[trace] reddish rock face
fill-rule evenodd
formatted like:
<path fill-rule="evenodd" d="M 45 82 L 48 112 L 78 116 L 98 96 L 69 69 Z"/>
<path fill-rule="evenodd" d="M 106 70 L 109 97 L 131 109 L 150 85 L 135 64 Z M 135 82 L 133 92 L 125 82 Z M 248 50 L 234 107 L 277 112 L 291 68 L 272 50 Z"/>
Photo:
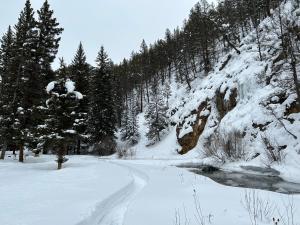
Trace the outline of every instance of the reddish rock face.
<path fill-rule="evenodd" d="M 191 125 L 193 129 L 193 131 L 187 134 L 180 138 L 179 137 L 180 132 L 184 123 L 184 122 L 178 125 L 176 130 L 177 134 L 178 143 L 182 146 L 182 149 L 178 152 L 181 154 L 185 154 L 196 146 L 199 139 L 199 138 L 203 132 L 206 125 L 209 114 L 204 114 L 202 115 L 200 114 L 206 110 L 210 110 L 210 107 L 209 107 L 207 102 L 203 102 L 198 108 L 199 109 L 194 111 L 193 110 L 192 115 L 198 114 L 195 122 Z"/>
<path fill-rule="evenodd" d="M 185 154 L 191 150 L 196 147 L 197 143 L 205 128 L 210 113 L 201 113 L 207 110 L 210 111 L 210 107 L 209 100 L 201 103 L 197 110 L 191 111 L 191 116 L 196 114 L 196 120 L 191 126 L 193 131 L 187 134 L 182 137 L 179 137 L 181 131 L 185 121 L 178 125 L 176 130 L 177 134 L 177 138 L 178 142 L 182 148 L 179 152 L 181 154 Z M 224 99 L 227 89 L 223 94 L 218 90 L 216 94 L 215 103 L 218 110 L 220 116 L 220 120 L 230 111 L 236 106 L 237 102 L 237 89 L 232 89 L 228 101 L 225 101 Z"/>
<path fill-rule="evenodd" d="M 228 101 L 225 101 L 224 98 L 228 89 L 227 89 L 223 92 L 225 93 L 222 93 L 218 90 L 216 93 L 216 106 L 218 110 L 220 116 L 220 120 L 222 120 L 223 117 L 236 106 L 237 102 L 237 89 L 235 89 L 231 90 L 231 93 Z"/>
<path fill-rule="evenodd" d="M 295 113 L 299 113 L 300 111 L 300 107 L 297 103 L 296 101 L 294 102 L 289 106 L 291 107 L 287 107 L 286 112 L 285 114 L 288 115 Z"/>

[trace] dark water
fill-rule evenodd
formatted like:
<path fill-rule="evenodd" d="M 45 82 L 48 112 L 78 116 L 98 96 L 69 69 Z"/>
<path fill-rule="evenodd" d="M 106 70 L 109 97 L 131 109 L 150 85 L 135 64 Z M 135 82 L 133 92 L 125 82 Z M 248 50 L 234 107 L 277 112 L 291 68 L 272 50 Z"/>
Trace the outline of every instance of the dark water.
<path fill-rule="evenodd" d="M 205 176 L 220 184 L 228 186 L 237 187 L 256 189 L 266 190 L 286 194 L 300 194 L 300 184 L 286 181 L 279 177 L 279 172 L 271 169 L 265 169 L 252 167 L 246 168 L 248 167 L 242 168 L 251 172 L 255 172 L 255 174 L 238 172 L 223 171 L 216 168 L 208 168 L 205 166 L 197 166 L 197 167 L 189 166 L 182 166 L 187 168 L 191 171 L 195 173 L 200 175 Z"/>

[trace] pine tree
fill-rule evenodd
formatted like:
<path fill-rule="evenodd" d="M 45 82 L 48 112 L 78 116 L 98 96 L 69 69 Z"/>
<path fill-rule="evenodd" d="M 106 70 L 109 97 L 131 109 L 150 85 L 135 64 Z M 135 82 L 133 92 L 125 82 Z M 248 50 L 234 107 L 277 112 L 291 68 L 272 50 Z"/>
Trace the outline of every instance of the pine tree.
<path fill-rule="evenodd" d="M 75 82 L 78 91 L 84 94 L 84 98 L 80 102 L 76 110 L 76 115 L 78 116 L 75 120 L 75 128 L 78 134 L 77 141 L 77 146 L 76 153 L 80 155 L 81 144 L 82 140 L 86 142 L 87 128 L 87 124 L 86 122 L 88 118 L 89 104 L 89 98 L 90 100 L 89 91 L 90 65 L 86 62 L 86 58 L 84 50 L 81 41 L 78 48 L 78 49 L 74 58 L 71 65 L 71 75 Z"/>
<path fill-rule="evenodd" d="M 40 136 L 37 153 L 41 152 L 42 150 L 44 154 L 47 154 L 49 150 L 53 149 L 53 139 L 51 135 L 51 126 L 49 126 L 49 121 L 51 121 L 56 117 L 55 112 L 48 107 L 46 107 L 44 111 L 43 109 L 44 115 L 43 114 L 44 121 L 42 125 L 41 123 L 38 127 L 40 135 Z M 55 80 L 58 81 L 62 82 L 68 79 L 69 79 L 69 71 L 67 66 L 63 58 L 60 58 L 59 61 L 60 61 L 60 65 L 59 69 L 55 72 Z M 45 88 L 45 92 L 49 95 L 49 91 L 47 89 L 49 86 L 48 84 L 46 89 L 46 86 Z"/>
<path fill-rule="evenodd" d="M 136 96 L 133 90 L 127 97 L 125 109 L 123 113 L 122 123 L 121 132 L 121 137 L 123 141 L 127 141 L 129 145 L 133 145 L 137 143 L 139 138 L 138 126 L 137 121 L 138 108 L 136 102 Z"/>
<path fill-rule="evenodd" d="M 39 70 L 36 60 L 38 32 L 36 28 L 36 23 L 33 9 L 29 0 L 27 0 L 24 8 L 19 17 L 18 23 L 15 27 L 14 55 L 12 72 L 16 75 L 16 83 L 12 84 L 14 88 L 13 101 L 14 107 L 13 111 L 16 116 L 12 127 L 15 129 L 15 135 L 14 140 L 19 149 L 19 161 L 23 162 L 24 159 L 23 154 L 25 144 L 31 145 L 32 140 L 34 139 L 34 135 L 30 128 L 35 126 L 33 119 L 35 117 L 36 109 L 41 103 L 42 92 L 40 92 L 41 88 L 41 83 L 38 76 Z"/>
<path fill-rule="evenodd" d="M 102 46 L 99 52 L 96 60 L 97 66 L 94 77 L 91 82 L 92 92 L 91 98 L 90 105 L 89 130 L 90 135 L 92 143 L 97 145 L 99 153 L 104 155 L 113 153 L 115 149 L 115 140 L 114 142 L 116 127 L 116 117 L 114 103 L 113 93 L 112 74 L 111 75 L 112 68 L 112 64 L 107 54 Z"/>
<path fill-rule="evenodd" d="M 38 79 L 40 84 L 39 86 L 36 86 L 36 92 L 41 96 L 40 101 L 39 107 L 35 107 L 34 120 L 34 135 L 35 139 L 34 144 L 36 146 L 35 153 L 37 154 L 43 149 L 44 152 L 46 152 L 44 138 L 45 133 L 45 129 L 44 122 L 47 117 L 48 110 L 44 106 L 44 101 L 47 96 L 45 89 L 46 85 L 52 80 L 54 79 L 55 75 L 51 67 L 51 63 L 52 64 L 56 56 L 61 38 L 59 37 L 63 30 L 63 29 L 59 27 L 59 24 L 56 19 L 53 15 L 53 10 L 51 10 L 48 1 L 46 0 L 43 4 L 40 10 L 37 10 L 38 18 L 36 25 L 38 31 L 36 56 L 35 60 L 39 71 L 36 79 Z"/>
<path fill-rule="evenodd" d="M 163 91 L 163 95 L 166 100 L 166 107 L 169 108 L 169 100 L 171 96 L 172 92 L 171 90 L 170 81 L 166 81 L 168 82 L 165 82 Z"/>
<path fill-rule="evenodd" d="M 56 80 L 70 78 L 71 76 L 70 77 L 70 72 L 68 67 L 66 63 L 65 62 L 64 58 L 62 57 L 63 58 L 59 58 L 60 67 L 59 68 L 56 72 L 55 74 L 55 78 Z"/>
<path fill-rule="evenodd" d="M 61 41 L 60 35 L 63 31 L 63 28 L 60 28 L 56 18 L 54 18 L 53 14 L 54 12 L 50 8 L 48 1 L 46 0 L 42 6 L 40 10 L 37 11 L 38 15 L 37 27 L 39 31 L 38 40 L 38 48 L 37 52 L 40 65 L 42 80 L 43 82 L 41 87 L 45 87 L 50 81 L 54 79 L 54 74 L 51 68 L 51 64 L 52 64 L 55 58 L 58 51 L 59 45 L 60 39 Z"/>
<path fill-rule="evenodd" d="M 146 113 L 146 118 L 149 129 L 148 133 L 145 135 L 147 136 L 150 143 L 151 144 L 153 144 L 159 141 L 161 141 L 161 137 L 164 132 L 168 127 L 169 121 L 168 122 L 167 112 L 167 108 L 161 91 L 158 85 L 153 85 L 151 93 L 150 103 L 149 104 Z"/>
<path fill-rule="evenodd" d="M 12 126 L 14 118 L 12 101 L 11 97 L 13 96 L 14 91 L 11 84 L 15 83 L 15 77 L 11 70 L 13 64 L 12 59 L 14 55 L 13 47 L 14 41 L 14 33 L 9 25 L 7 32 L 3 37 L 0 42 L 1 43 L 0 50 L 0 74 L 1 78 L 0 101 L 0 116 L 1 114 L 0 123 L 0 139 L 2 144 L 3 142 L 2 149 L 0 159 L 4 159 L 6 150 L 8 146 L 12 144 L 12 140 L 13 134 Z"/>
<path fill-rule="evenodd" d="M 68 145 L 73 144 L 74 140 L 74 136 L 76 136 L 76 132 L 74 128 L 74 121 L 76 117 L 75 110 L 79 102 L 83 97 L 81 93 L 76 91 L 75 90 L 74 82 L 67 78 L 63 78 L 49 83 L 47 87 L 47 91 L 50 97 L 47 101 L 47 106 L 49 110 L 49 115 L 50 115 L 47 119 L 47 126 L 48 132 L 47 138 L 51 145 L 55 150 L 57 157 L 58 169 L 62 169 L 62 164 L 66 161 L 65 156 L 67 152 Z"/>

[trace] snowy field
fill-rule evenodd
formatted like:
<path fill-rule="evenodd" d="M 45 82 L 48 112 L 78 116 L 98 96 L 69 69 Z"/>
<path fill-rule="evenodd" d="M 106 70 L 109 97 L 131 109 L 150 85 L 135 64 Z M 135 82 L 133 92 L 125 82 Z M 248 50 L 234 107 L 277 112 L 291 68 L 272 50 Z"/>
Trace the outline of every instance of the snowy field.
<path fill-rule="evenodd" d="M 179 164 L 181 160 L 131 160 L 101 159 L 96 157 L 82 156 L 74 156 L 66 163 L 61 171 L 57 171 L 53 156 L 42 156 L 38 158 L 27 158 L 26 164 L 19 164 L 13 160 L 9 160 L 0 162 L 0 177 L 1 181 L 0 190 L 0 225 L 51 225 L 55 224 L 70 225 L 154 225 L 205 224 L 230 225 L 273 224 L 273 217 L 280 220 L 280 224 L 300 224 L 300 196 L 296 195 L 290 196 L 266 191 L 252 190 L 223 186 L 212 181 L 208 178 L 193 174 L 184 169 L 178 168 L 172 165 Z"/>

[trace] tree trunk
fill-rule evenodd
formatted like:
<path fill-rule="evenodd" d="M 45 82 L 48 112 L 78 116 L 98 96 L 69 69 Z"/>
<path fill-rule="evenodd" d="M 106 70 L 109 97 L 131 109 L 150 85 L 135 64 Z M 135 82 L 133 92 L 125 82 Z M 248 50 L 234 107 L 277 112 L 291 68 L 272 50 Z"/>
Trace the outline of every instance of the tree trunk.
<path fill-rule="evenodd" d="M 77 147 L 76 154 L 79 155 L 81 154 L 81 141 L 78 137 L 77 143 Z"/>
<path fill-rule="evenodd" d="M 63 144 L 58 151 L 57 158 L 58 156 L 57 163 L 58 161 L 58 165 L 57 169 L 59 170 L 62 169 L 62 165 L 64 162 L 64 157 L 67 151 L 67 145 L 65 144 Z"/>
<path fill-rule="evenodd" d="M 270 4 L 271 4 L 270 0 L 265 0 L 266 14 L 266 15 L 270 17 L 271 15 L 271 8 Z"/>
<path fill-rule="evenodd" d="M 23 145 L 20 145 L 19 154 L 19 162 L 22 162 L 23 164 L 24 160 L 24 149 Z"/>
<path fill-rule="evenodd" d="M 224 39 L 228 44 L 230 47 L 234 49 L 237 53 L 238 54 L 240 55 L 241 54 L 240 50 L 237 49 L 233 43 L 232 44 L 227 35 L 224 35 Z"/>
<path fill-rule="evenodd" d="M 5 159 L 5 155 L 6 149 L 4 147 L 1 152 L 0 160 L 4 160 Z"/>
<path fill-rule="evenodd" d="M 293 78 L 296 92 L 297 96 L 297 100 L 299 106 L 300 104 L 300 90 L 298 78 L 297 73 L 296 67 L 296 63 L 297 62 L 293 61 L 291 63 L 293 74 Z"/>
<path fill-rule="evenodd" d="M 187 83 L 189 90 L 191 90 L 192 89 L 189 78 L 189 72 L 187 67 L 187 63 L 185 63 L 185 74 L 184 72 L 185 79 Z"/>
<path fill-rule="evenodd" d="M 171 64 L 169 64 L 168 67 L 168 75 L 169 81 L 171 79 L 172 71 Z"/>
<path fill-rule="evenodd" d="M 62 169 L 62 162 L 58 160 L 58 165 L 57 169 L 59 170 Z"/>
<path fill-rule="evenodd" d="M 259 28 L 257 23 L 255 29 L 256 32 L 257 42 L 259 55 L 260 61 L 264 61 L 263 60 L 261 49 L 261 42 L 260 41 Z"/>
<path fill-rule="evenodd" d="M 4 160 L 5 159 L 5 155 L 7 147 L 7 146 L 5 143 L 4 145 L 1 152 L 0 159 L 0 160 Z"/>
<path fill-rule="evenodd" d="M 159 119 L 159 114 L 158 109 L 159 111 L 158 107 L 158 103 L 156 101 L 156 120 L 158 123 Z M 157 133 L 156 131 L 157 135 L 157 136 L 159 143 L 161 140 L 160 139 L 160 135 L 158 130 L 156 128 Z"/>
<path fill-rule="evenodd" d="M 151 102 L 150 101 L 150 99 L 149 88 L 148 81 L 146 81 L 146 91 L 147 99 L 147 103 Z"/>
<path fill-rule="evenodd" d="M 141 82 L 140 93 L 140 111 L 142 114 L 143 110 L 143 86 Z"/>

